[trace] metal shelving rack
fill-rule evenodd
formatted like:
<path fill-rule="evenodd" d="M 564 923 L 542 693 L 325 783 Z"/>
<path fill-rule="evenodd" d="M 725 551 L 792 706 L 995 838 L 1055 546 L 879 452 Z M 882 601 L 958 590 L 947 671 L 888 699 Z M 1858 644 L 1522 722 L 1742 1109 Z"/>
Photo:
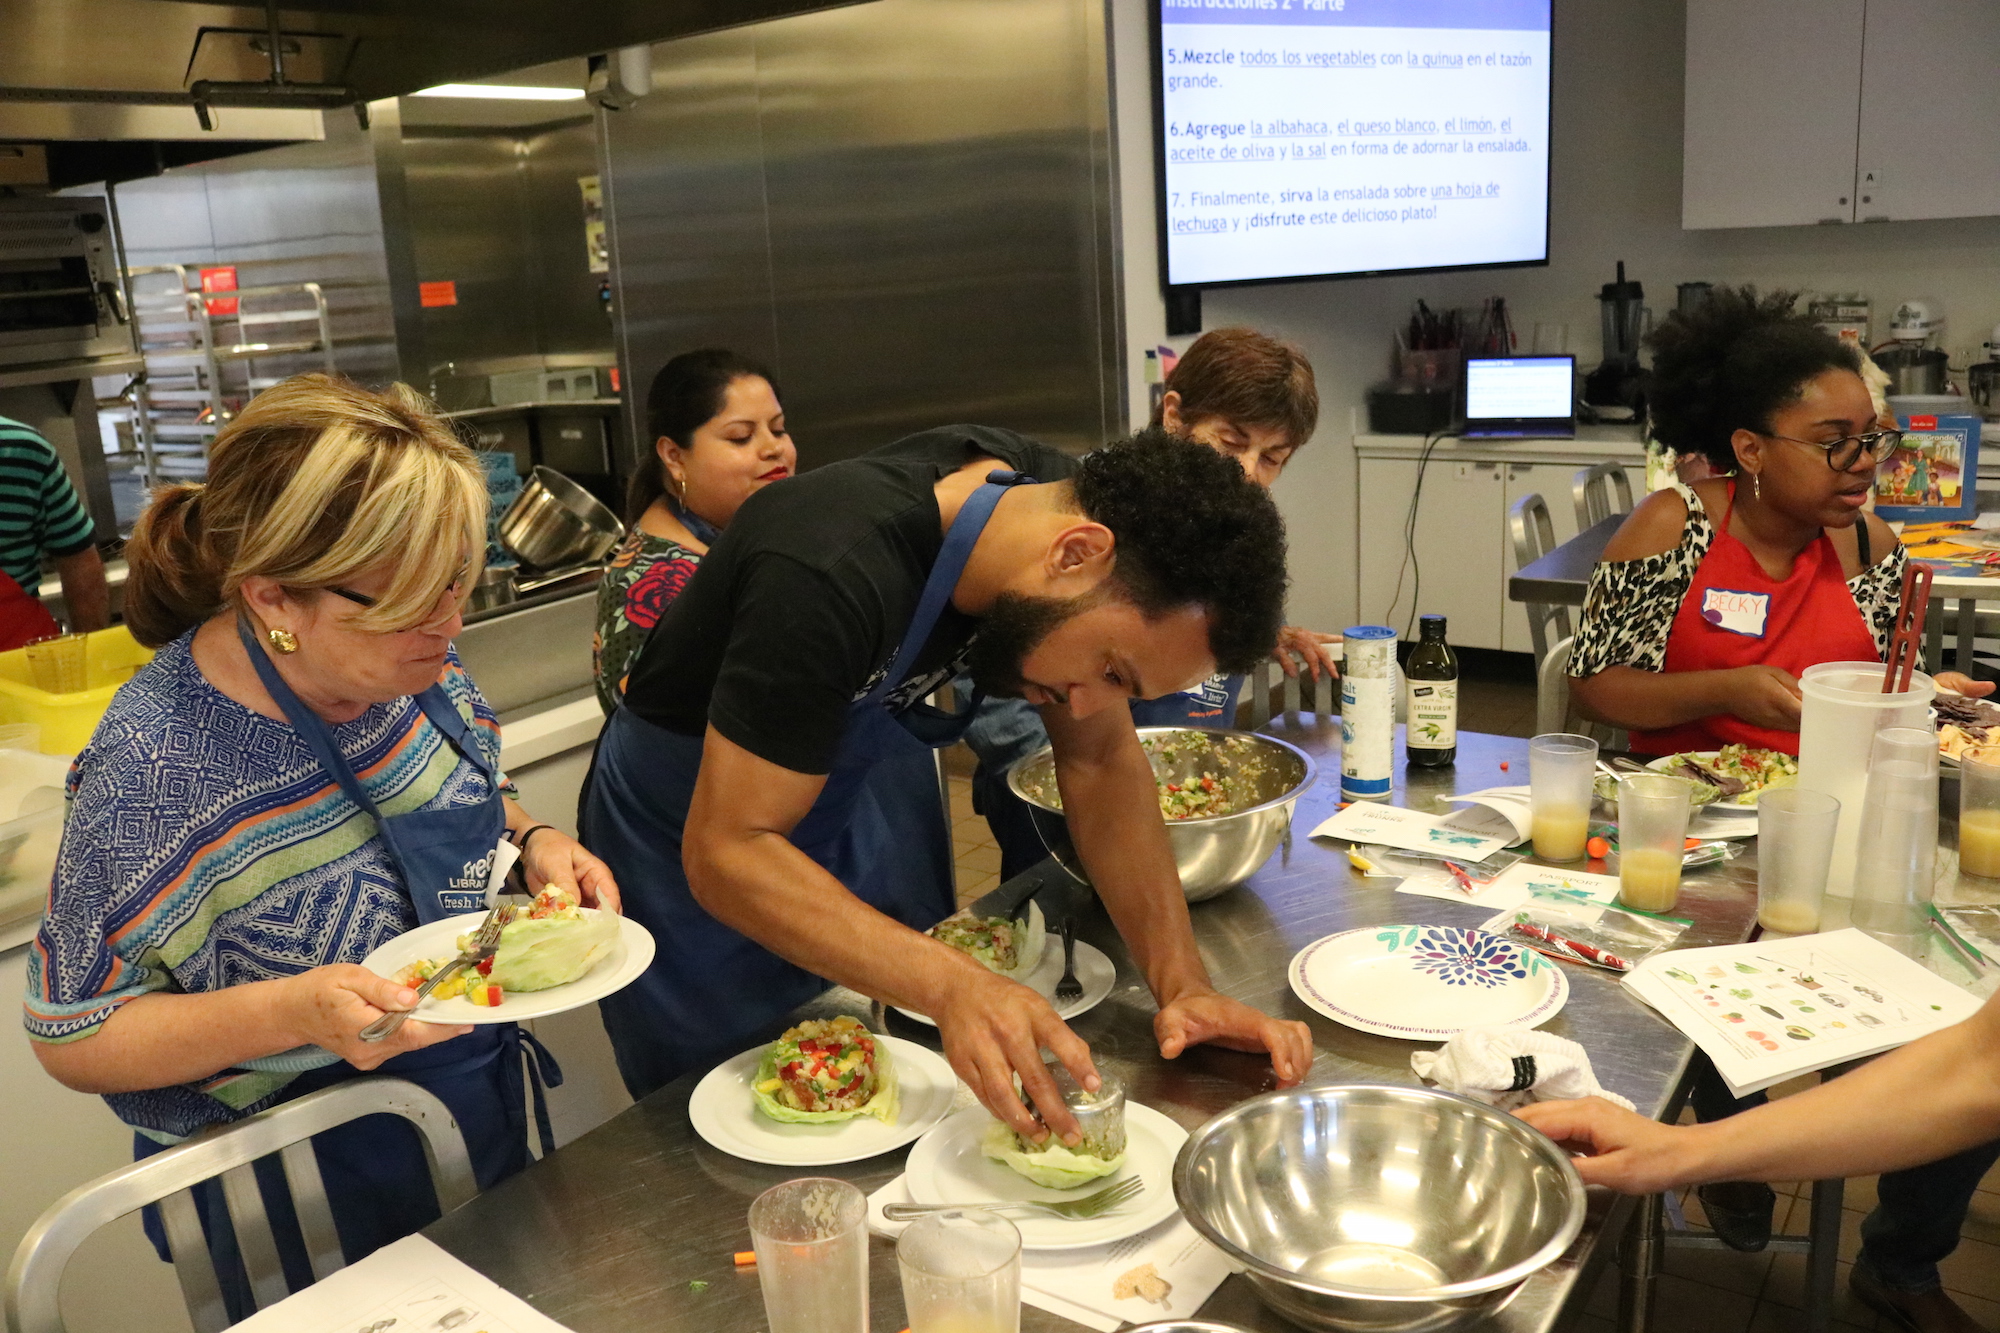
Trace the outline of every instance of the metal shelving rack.
<path fill-rule="evenodd" d="M 336 373 L 328 303 L 320 283 L 308 282 L 246 287 L 222 293 L 202 293 L 197 266 L 177 264 L 135 267 L 127 270 L 140 351 L 146 366 L 128 396 L 132 431 L 147 485 L 205 476 L 207 445 L 246 400 L 283 379 L 258 363 L 281 357 L 319 356 L 328 375 Z M 214 313 L 211 303 L 234 300 L 233 313 Z"/>

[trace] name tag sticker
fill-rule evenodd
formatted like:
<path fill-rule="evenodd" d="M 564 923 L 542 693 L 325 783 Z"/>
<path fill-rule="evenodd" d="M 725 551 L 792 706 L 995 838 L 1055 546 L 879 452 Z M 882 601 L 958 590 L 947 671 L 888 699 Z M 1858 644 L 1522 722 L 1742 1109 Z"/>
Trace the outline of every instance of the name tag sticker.
<path fill-rule="evenodd" d="M 1705 589 L 1701 611 L 1702 619 L 1721 629 L 1750 637 L 1764 637 L 1770 601 L 1769 594 L 1714 588 Z"/>

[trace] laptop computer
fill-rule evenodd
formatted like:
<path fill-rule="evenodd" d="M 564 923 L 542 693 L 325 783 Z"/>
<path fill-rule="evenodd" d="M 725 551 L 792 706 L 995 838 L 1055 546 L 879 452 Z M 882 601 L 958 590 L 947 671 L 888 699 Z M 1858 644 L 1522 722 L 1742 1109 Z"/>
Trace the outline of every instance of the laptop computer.
<path fill-rule="evenodd" d="M 1466 438 L 1572 438 L 1575 433 L 1574 356 L 1565 354 L 1526 356 L 1467 356 L 1463 363 L 1463 423 L 1460 435 Z"/>

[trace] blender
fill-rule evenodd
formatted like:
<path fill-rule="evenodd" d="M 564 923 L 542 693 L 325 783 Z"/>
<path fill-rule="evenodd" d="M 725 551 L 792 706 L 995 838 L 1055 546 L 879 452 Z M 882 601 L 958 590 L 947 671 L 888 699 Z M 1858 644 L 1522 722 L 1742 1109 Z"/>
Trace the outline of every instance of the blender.
<path fill-rule="evenodd" d="M 1617 280 L 1603 285 L 1599 293 L 1602 333 L 1603 355 L 1599 366 L 1585 378 L 1583 399 L 1600 421 L 1637 421 L 1644 407 L 1643 380 L 1639 362 L 1640 343 L 1645 323 L 1644 293 L 1641 283 L 1627 280 L 1624 260 L 1617 263 Z"/>

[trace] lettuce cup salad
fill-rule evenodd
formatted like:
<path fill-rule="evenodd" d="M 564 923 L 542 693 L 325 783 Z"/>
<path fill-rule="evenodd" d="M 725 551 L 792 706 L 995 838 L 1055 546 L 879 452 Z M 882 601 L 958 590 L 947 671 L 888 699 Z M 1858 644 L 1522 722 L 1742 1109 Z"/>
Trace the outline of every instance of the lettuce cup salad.
<path fill-rule="evenodd" d="M 751 1087 L 758 1107 L 770 1119 L 786 1123 L 829 1124 L 868 1115 L 894 1125 L 900 1104 L 894 1065 L 880 1040 L 855 1018 L 843 1015 L 823 1020 L 811 1020 L 789 1029 L 764 1052 Z"/>
<path fill-rule="evenodd" d="M 983 1155 L 1000 1162 L 1037 1185 L 1056 1190 L 1075 1189 L 1117 1172 L 1125 1162 L 1126 1139 L 1124 1087 L 1113 1077 L 1100 1071 L 1100 1088 L 1094 1093 L 1082 1088 L 1059 1062 L 1051 1062 L 1048 1068 L 1082 1132 L 1082 1139 L 1073 1149 L 1051 1135 L 1039 1145 L 1015 1133 L 1009 1126 L 997 1120 L 988 1125 L 980 1141 Z"/>
<path fill-rule="evenodd" d="M 578 980 L 611 953 L 621 931 L 616 913 L 583 910 L 576 891 L 554 885 L 543 889 L 530 908 L 503 927 L 498 948 L 492 957 L 448 980 L 432 992 L 431 998 L 443 1000 L 463 995 L 471 1002 L 483 1006 L 499 1005 L 507 992 L 525 993 L 549 989 Z M 401 968 L 393 979 L 406 986 L 417 987 L 448 965 L 453 957 L 420 960 Z M 461 953 L 471 945 L 475 931 L 459 935 L 455 944 Z"/>
<path fill-rule="evenodd" d="M 932 937 L 972 957 L 993 972 L 1017 980 L 1031 973 L 1040 962 L 1046 939 L 1045 921 L 1039 905 L 1030 901 L 1026 918 L 1018 922 L 1006 917 L 983 917 L 961 913 L 945 919 L 930 930 Z"/>

